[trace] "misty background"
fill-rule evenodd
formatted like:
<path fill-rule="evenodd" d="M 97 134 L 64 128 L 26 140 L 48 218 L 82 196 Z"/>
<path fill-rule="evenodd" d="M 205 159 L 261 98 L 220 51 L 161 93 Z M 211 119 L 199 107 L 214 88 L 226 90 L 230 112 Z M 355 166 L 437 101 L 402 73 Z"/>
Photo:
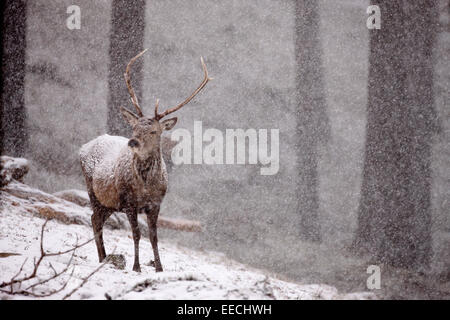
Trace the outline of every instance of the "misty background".
<path fill-rule="evenodd" d="M 348 290 L 366 290 L 367 265 L 379 263 L 371 254 L 354 254 L 351 249 L 358 230 L 358 214 L 362 197 L 369 93 L 370 47 L 370 30 L 366 27 L 368 1 L 356 0 L 286 1 L 103 1 L 65 1 L 48 0 L 23 2 L 16 10 L 24 13 L 25 38 L 14 41 L 24 50 L 23 107 L 26 116 L 22 126 L 28 134 L 21 141 L 8 144 L 9 138 L 19 135 L 13 126 L 8 128 L 8 110 L 17 110 L 21 100 L 11 98 L 21 92 L 5 88 L 2 97 L 4 154 L 30 159 L 31 167 L 25 182 L 48 192 L 85 188 L 77 153 L 81 145 L 104 133 L 130 135 L 119 113 L 120 104 L 131 108 L 123 76 L 128 60 L 144 48 L 150 49 L 133 67 L 131 77 L 145 115 L 152 114 L 156 98 L 160 98 L 160 110 L 173 106 L 185 99 L 203 78 L 199 57 L 204 56 L 210 76 L 214 78 L 196 98 L 176 114 L 178 121 L 176 128 L 187 128 L 192 134 L 194 121 L 202 121 L 203 128 L 232 129 L 280 129 L 280 170 L 275 176 L 261 176 L 258 165 L 173 165 L 169 174 L 169 189 L 161 209 L 161 215 L 202 221 L 206 229 L 201 233 L 183 233 L 161 229 L 159 237 L 198 249 L 219 251 L 248 264 L 270 270 L 297 281 L 326 283 Z M 450 139 L 449 94 L 450 66 L 449 1 L 436 1 L 436 27 L 431 59 L 433 75 L 432 89 L 433 127 L 426 127 L 430 132 L 430 205 L 426 209 L 430 217 L 431 251 L 424 273 L 438 277 L 430 286 L 439 292 L 438 284 L 450 281 L 450 224 L 449 207 L 450 185 Z M 426 289 L 406 286 L 399 276 L 407 266 L 394 269 L 382 267 L 382 284 L 393 297 L 401 296 L 406 289 L 420 296 Z M 66 25 L 67 7 L 74 4 L 81 8 L 81 30 L 69 30 Z M 18 77 L 14 72 L 3 69 L 3 78 Z M 17 53 L 7 52 L 10 61 L 19 61 Z"/>

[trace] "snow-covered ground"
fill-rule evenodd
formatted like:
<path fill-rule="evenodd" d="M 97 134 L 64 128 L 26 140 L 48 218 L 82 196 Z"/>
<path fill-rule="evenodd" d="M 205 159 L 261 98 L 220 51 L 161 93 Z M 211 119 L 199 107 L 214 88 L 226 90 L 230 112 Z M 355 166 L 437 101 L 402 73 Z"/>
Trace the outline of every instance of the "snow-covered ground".
<path fill-rule="evenodd" d="M 153 257 L 150 242 L 143 236 L 140 244 L 141 266 L 142 273 L 132 272 L 133 256 L 133 243 L 130 230 L 105 228 L 104 237 L 107 253 L 123 254 L 127 260 L 125 270 L 119 270 L 111 264 L 107 264 L 90 278 L 85 285 L 70 297 L 70 299 L 105 299 L 107 295 L 113 299 L 361 299 L 374 298 L 373 294 L 365 293 L 341 294 L 333 287 L 320 284 L 304 285 L 283 281 L 268 273 L 236 262 L 219 253 L 195 251 L 172 243 L 167 239 L 160 240 L 160 253 L 164 269 L 163 273 L 156 273 L 153 267 L 148 264 Z M 0 282 L 8 281 L 16 274 L 25 259 L 27 259 L 22 275 L 29 274 L 33 268 L 33 258 L 40 256 L 40 234 L 44 219 L 37 215 L 24 210 L 22 205 L 23 199 L 10 200 L 15 197 L 2 192 L 2 207 L 0 211 L 0 254 Z M 66 224 L 52 219 L 47 225 L 44 234 L 44 249 L 49 252 L 56 252 L 69 249 L 75 245 L 78 237 L 78 244 L 92 238 L 92 231 L 89 226 L 82 224 Z M 44 299 L 60 299 L 80 284 L 83 279 L 99 266 L 95 244 L 91 242 L 77 250 L 72 262 L 75 270 L 67 286 L 63 291 Z M 54 274 L 49 263 L 58 271 L 64 269 L 72 254 L 64 255 L 46 257 L 39 270 L 38 277 L 42 280 Z M 57 289 L 68 279 L 71 269 L 68 273 L 37 288 L 36 293 Z M 0 293 L 1 299 L 34 299 L 26 296 Z M 34 278 L 29 284 L 39 280 Z M 8 255 L 14 253 L 19 255 Z"/>

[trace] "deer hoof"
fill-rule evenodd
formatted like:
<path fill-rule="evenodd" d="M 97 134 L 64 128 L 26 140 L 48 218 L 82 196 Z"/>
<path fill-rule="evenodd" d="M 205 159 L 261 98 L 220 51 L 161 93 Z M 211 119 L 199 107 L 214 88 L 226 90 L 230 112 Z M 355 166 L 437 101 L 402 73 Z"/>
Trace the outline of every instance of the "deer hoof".
<path fill-rule="evenodd" d="M 134 265 L 133 267 L 133 271 L 138 272 L 140 273 L 141 271 L 141 269 L 139 265 Z"/>

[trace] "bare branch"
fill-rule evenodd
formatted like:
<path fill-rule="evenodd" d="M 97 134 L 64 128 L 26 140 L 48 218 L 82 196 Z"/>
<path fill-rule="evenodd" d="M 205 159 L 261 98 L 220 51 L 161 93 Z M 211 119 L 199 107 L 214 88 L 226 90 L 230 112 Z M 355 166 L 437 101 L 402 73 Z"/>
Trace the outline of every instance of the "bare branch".
<path fill-rule="evenodd" d="M 93 238 L 78 245 L 78 236 L 75 246 L 68 250 L 50 253 L 46 253 L 44 247 L 44 231 L 49 219 L 47 219 L 42 226 L 41 230 L 40 249 L 40 256 L 37 260 L 33 257 L 33 262 L 34 268 L 30 275 L 17 279 L 17 278 L 22 272 L 27 259 L 22 264 L 18 272 L 7 282 L 3 282 L 0 284 L 0 292 L 15 295 L 21 295 L 37 297 L 47 297 L 58 293 L 65 289 L 73 275 L 75 267 L 73 267 L 70 275 L 63 285 L 59 288 L 55 290 L 51 290 L 47 292 L 38 294 L 34 292 L 35 288 L 59 277 L 68 271 L 72 265 L 73 258 L 77 249 L 84 246 L 93 240 Z M 54 256 L 63 255 L 70 252 L 72 252 L 71 256 L 64 269 L 58 272 L 56 270 L 50 262 L 49 265 L 54 273 L 51 277 L 37 281 L 36 283 L 29 285 L 25 290 L 14 290 L 14 285 L 18 284 L 20 288 L 24 282 L 32 279 L 37 278 L 37 273 L 43 259 L 50 256 Z M 83 280 L 83 285 L 92 274 Z M 10 291 L 1 289 L 10 286 Z M 97 272 L 100 268 L 96 268 Z"/>
<path fill-rule="evenodd" d="M 99 266 L 87 276 L 86 276 L 80 284 L 70 292 L 63 297 L 62 300 L 66 300 L 68 298 L 72 295 L 82 287 L 84 286 L 89 279 L 91 277 L 101 269 L 104 265 L 108 263 L 110 261 L 107 259 L 105 259 L 103 263 Z M 115 247 L 112 254 L 114 254 L 116 248 Z"/>
<path fill-rule="evenodd" d="M 53 270 L 54 274 L 57 274 L 57 272 L 51 263 L 49 263 L 49 267 Z"/>
<path fill-rule="evenodd" d="M 19 270 L 11 279 L 11 291 L 13 290 L 12 286 L 13 282 L 21 273 L 26 262 L 27 262 L 28 258 L 26 258 L 22 264 Z M 4 287 L 8 285 L 9 284 L 2 283 L 0 286 L 0 287 Z"/>
<path fill-rule="evenodd" d="M 75 254 L 75 251 L 73 251 L 71 257 L 63 270 L 59 272 L 56 272 L 56 271 L 50 263 L 50 265 L 54 272 L 54 275 L 51 277 L 31 285 L 25 289 L 26 291 L 35 287 L 43 284 L 58 277 L 67 271 L 71 265 L 73 258 Z"/>
<path fill-rule="evenodd" d="M 54 256 L 61 255 L 77 250 L 79 248 L 80 248 L 93 241 L 96 238 L 92 238 L 88 240 L 79 245 L 77 245 L 70 249 L 63 251 L 51 253 L 46 253 L 45 256 Z"/>

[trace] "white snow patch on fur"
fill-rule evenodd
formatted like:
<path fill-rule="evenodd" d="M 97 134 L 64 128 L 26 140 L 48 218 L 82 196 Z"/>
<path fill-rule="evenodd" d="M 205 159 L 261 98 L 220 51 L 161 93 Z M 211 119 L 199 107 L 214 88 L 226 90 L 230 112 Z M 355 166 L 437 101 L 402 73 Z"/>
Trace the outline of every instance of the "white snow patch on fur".
<path fill-rule="evenodd" d="M 109 176 L 113 179 L 113 171 L 114 165 L 124 147 L 126 147 L 128 140 L 127 138 L 119 136 L 111 136 L 106 134 L 96 138 L 85 144 L 80 149 L 80 160 L 85 171 L 88 175 L 92 177 L 94 173 L 98 174 L 102 174 L 103 178 Z"/>

